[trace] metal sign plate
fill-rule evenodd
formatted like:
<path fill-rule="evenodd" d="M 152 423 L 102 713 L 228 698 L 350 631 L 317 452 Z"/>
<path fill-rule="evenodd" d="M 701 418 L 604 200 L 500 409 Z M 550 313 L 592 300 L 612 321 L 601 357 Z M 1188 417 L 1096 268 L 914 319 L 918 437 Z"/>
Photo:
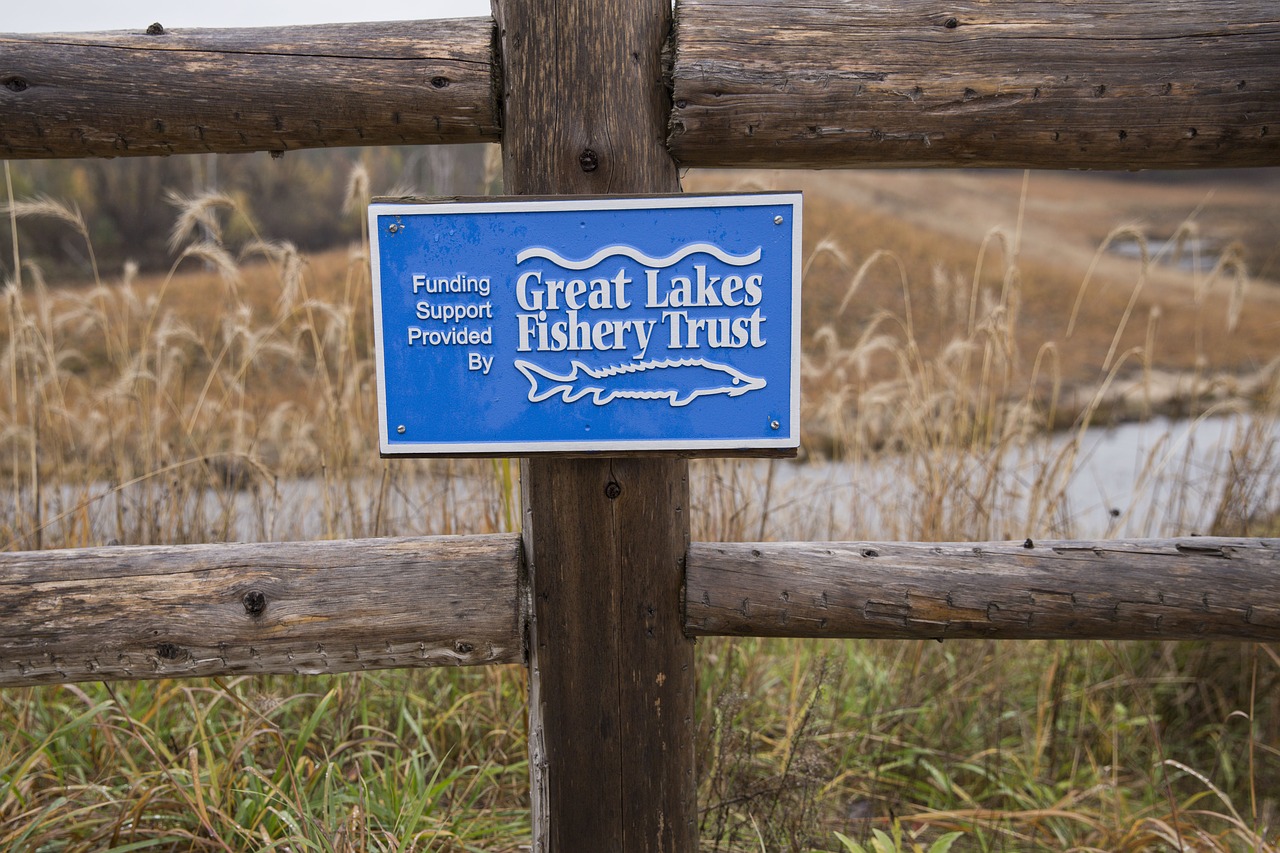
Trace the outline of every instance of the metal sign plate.
<path fill-rule="evenodd" d="M 416 203 L 376 202 L 369 209 L 381 451 L 383 455 L 523 455 L 537 453 L 668 451 L 722 452 L 795 449 L 799 441 L 799 340 L 801 196 L 777 194 Z"/>

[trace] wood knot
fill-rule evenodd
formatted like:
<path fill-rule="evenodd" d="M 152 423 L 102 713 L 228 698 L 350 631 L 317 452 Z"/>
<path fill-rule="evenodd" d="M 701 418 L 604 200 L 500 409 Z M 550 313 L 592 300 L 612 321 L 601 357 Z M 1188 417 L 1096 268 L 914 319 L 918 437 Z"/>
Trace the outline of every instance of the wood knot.
<path fill-rule="evenodd" d="M 457 641 L 454 647 L 456 652 L 461 655 L 471 654 L 475 650 L 475 646 L 470 643 L 462 641 Z"/>
<path fill-rule="evenodd" d="M 579 163 L 582 171 L 588 173 L 596 171 L 599 166 L 599 155 L 592 149 L 588 148 L 583 150 L 579 157 Z"/>
<path fill-rule="evenodd" d="M 23 92 L 29 88 L 29 82 L 24 78 L 20 76 L 12 76 L 4 78 L 3 83 L 4 87 L 10 91 L 15 92 Z"/>
<path fill-rule="evenodd" d="M 604 492 L 606 497 L 610 500 L 615 500 L 622 494 L 622 488 L 620 484 L 615 481 L 611 481 L 606 484 Z"/>
<path fill-rule="evenodd" d="M 450 80 L 444 76 L 436 76 L 431 78 L 430 83 L 433 88 L 440 89 L 447 88 L 450 84 Z"/>
<path fill-rule="evenodd" d="M 182 648 L 174 643 L 164 642 L 157 645 L 156 650 L 156 654 L 162 659 L 172 661 L 179 660 L 184 656 L 184 652 Z"/>

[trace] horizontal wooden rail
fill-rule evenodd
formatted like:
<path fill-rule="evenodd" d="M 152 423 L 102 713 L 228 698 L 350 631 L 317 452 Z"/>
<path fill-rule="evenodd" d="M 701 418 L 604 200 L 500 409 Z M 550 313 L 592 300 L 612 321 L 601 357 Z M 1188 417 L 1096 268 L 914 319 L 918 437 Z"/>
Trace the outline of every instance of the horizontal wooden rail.
<path fill-rule="evenodd" d="M 1273 5 L 1255 0 L 1062 0 L 999 4 L 970 0 L 940 6 L 929 0 L 808 0 L 780 5 L 744 0 L 680 0 L 675 39 L 669 148 L 685 167 L 965 166 L 1123 169 L 1280 166 L 1280 17 Z M 230 30 L 176 30 L 159 33 L 0 35 L 0 158 L 56 158 L 294 149 L 305 147 L 498 141 L 500 76 L 492 18 Z"/>
<path fill-rule="evenodd" d="M 499 129 L 492 19 L 474 19 L 249 29 L 118 32 L 99 34 L 0 35 L 0 158 L 56 158 L 286 150 L 313 147 L 498 141 Z"/>
<path fill-rule="evenodd" d="M 997 543 L 823 543 L 693 544 L 687 558 L 687 632 L 704 635 L 934 639 L 970 638 L 1041 639 L 1280 640 L 1280 539 L 1196 538 L 1186 539 Z"/>
<path fill-rule="evenodd" d="M 1133 169 L 1280 165 L 1280 7 L 1260 0 L 1068 0 L 993 3 L 985 0 L 800 0 L 780 4 L 750 0 L 681 0 L 678 6 L 670 148 L 682 165 L 700 167 L 974 166 Z"/>
<path fill-rule="evenodd" d="M 522 662 L 523 658 L 523 609 L 520 603 L 521 548 L 519 535 L 506 535 L 334 541 L 330 542 L 101 548 L 0 554 L 0 687 L 106 679 L 135 679 L 244 673 L 324 673 L 377 668 Z"/>
<path fill-rule="evenodd" d="M 0 554 L 0 687 L 106 679 L 136 679 L 254 673 L 304 674 L 418 666 L 515 663 L 525 660 L 521 541 L 515 534 L 301 543 L 120 547 Z M 686 560 L 686 632 L 696 635 L 934 639 L 1128 639 L 1280 641 L 1280 539 L 1194 539 L 970 543 L 692 543 Z"/>

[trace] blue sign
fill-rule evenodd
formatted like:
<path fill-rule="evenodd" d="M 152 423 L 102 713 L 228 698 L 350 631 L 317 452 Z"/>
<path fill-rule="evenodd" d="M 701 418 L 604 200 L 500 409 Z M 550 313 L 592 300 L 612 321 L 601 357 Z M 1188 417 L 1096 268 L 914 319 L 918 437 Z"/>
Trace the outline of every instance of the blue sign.
<path fill-rule="evenodd" d="M 799 327 L 801 200 L 799 193 L 720 196 L 373 204 L 369 212 L 382 455 L 518 455 L 548 453 L 794 449 L 799 443 Z"/>

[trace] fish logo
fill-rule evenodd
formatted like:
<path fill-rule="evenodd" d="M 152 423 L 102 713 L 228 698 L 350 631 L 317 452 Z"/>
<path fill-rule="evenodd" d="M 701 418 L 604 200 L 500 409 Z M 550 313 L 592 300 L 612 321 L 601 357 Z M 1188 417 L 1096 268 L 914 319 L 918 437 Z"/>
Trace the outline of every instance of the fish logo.
<path fill-rule="evenodd" d="M 672 407 L 684 407 L 699 397 L 721 394 L 736 397 L 765 387 L 766 379 L 749 376 L 731 366 L 701 359 L 655 360 L 594 368 L 575 360 L 567 374 L 559 374 L 527 361 L 517 359 L 513 364 L 530 382 L 529 401 L 537 404 L 558 394 L 566 404 L 590 395 L 597 406 L 604 406 L 616 399 L 657 400 L 666 398 Z"/>

